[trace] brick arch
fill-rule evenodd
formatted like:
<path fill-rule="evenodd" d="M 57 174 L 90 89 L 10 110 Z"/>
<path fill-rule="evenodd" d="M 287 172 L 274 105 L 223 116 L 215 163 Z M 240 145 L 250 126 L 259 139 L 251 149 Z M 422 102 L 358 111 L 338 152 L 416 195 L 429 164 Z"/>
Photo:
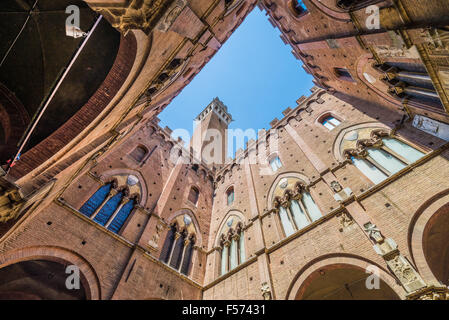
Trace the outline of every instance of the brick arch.
<path fill-rule="evenodd" d="M 220 237 L 222 233 L 223 228 L 224 228 L 227 221 L 230 216 L 233 215 L 237 216 L 240 220 L 242 222 L 245 224 L 247 223 L 247 220 L 241 211 L 234 209 L 230 209 L 225 215 L 220 223 L 219 227 L 217 230 L 217 234 L 215 238 L 214 245 L 216 247 L 218 247 L 220 242 Z"/>
<path fill-rule="evenodd" d="M 424 234 L 426 227 L 428 227 L 432 217 L 438 214 L 441 209 L 448 205 L 449 201 L 449 189 L 446 189 L 429 199 L 416 211 L 411 220 L 408 231 L 408 247 L 412 261 L 420 274 L 425 281 L 431 282 L 435 285 L 439 285 L 439 282 L 431 270 L 425 255 L 423 242 L 424 240 Z"/>
<path fill-rule="evenodd" d="M 7 252 L 0 255 L 0 269 L 13 264 L 25 261 L 35 260 L 39 259 L 62 263 L 69 263 L 79 267 L 81 276 L 81 281 L 86 291 L 86 295 L 87 299 L 96 300 L 101 300 L 101 288 L 99 279 L 94 269 L 86 259 L 74 252 L 61 247 L 49 246 L 35 246 L 33 247 L 28 247 Z"/>
<path fill-rule="evenodd" d="M 325 1 L 315 0 L 308 0 L 309 4 L 310 3 L 318 10 L 323 14 L 330 18 L 344 22 L 352 21 L 350 15 L 346 12 L 344 12 L 335 5 L 336 0 L 331 1 L 335 4 L 333 5 L 326 5 Z"/>
<path fill-rule="evenodd" d="M 285 298 L 287 300 L 294 300 L 301 298 L 308 286 L 314 279 L 314 275 L 321 269 L 327 268 L 332 269 L 347 267 L 358 268 L 364 270 L 373 265 L 378 267 L 380 279 L 384 281 L 401 299 L 405 299 L 406 294 L 403 288 L 397 284 L 396 279 L 380 266 L 374 262 L 358 256 L 348 255 L 342 255 L 337 254 L 333 255 L 326 255 L 313 260 L 302 268 L 294 277 L 288 288 Z"/>
<path fill-rule="evenodd" d="M 377 74 L 376 70 L 369 65 L 376 63 L 371 53 L 367 53 L 367 54 L 360 56 L 357 61 L 356 70 L 358 79 L 382 99 L 393 106 L 400 108 L 402 107 L 401 101 L 395 98 L 383 90 L 380 86 L 386 86 L 380 79 L 376 79 L 376 84 L 378 85 L 373 84 L 366 80 L 363 74 L 366 66 L 368 65 L 371 72 L 370 74 Z"/>
<path fill-rule="evenodd" d="M 120 175 L 132 175 L 136 176 L 139 180 L 139 183 L 141 187 L 141 192 L 140 205 L 145 206 L 148 199 L 148 184 L 145 178 L 140 171 L 138 171 L 131 169 L 124 168 L 121 168 L 117 169 L 107 170 L 100 175 L 100 179 L 105 182 L 111 179 L 115 176 Z"/>
<path fill-rule="evenodd" d="M 77 137 L 83 130 L 99 116 L 115 97 L 128 77 L 136 59 L 137 49 L 137 41 L 134 33 L 130 33 L 125 37 L 121 37 L 119 49 L 115 61 L 104 81 L 94 94 L 83 107 L 65 123 L 45 139 L 22 155 L 20 160 L 10 171 L 10 176 L 15 179 L 19 179 L 39 166 L 49 159 L 67 145 L 71 141 Z"/>
<path fill-rule="evenodd" d="M 270 209 L 272 208 L 273 200 L 274 200 L 273 195 L 276 188 L 278 184 L 282 178 L 292 177 L 293 178 L 297 178 L 302 181 L 307 185 L 310 184 L 310 179 L 306 176 L 305 175 L 298 172 L 294 172 L 290 171 L 291 172 L 286 172 L 278 174 L 278 175 L 271 185 L 268 194 L 266 202 L 266 208 Z"/>
<path fill-rule="evenodd" d="M 192 210 L 187 208 L 183 208 L 179 210 L 178 210 L 169 216 L 166 221 L 168 221 L 170 225 L 174 219 L 179 216 L 185 214 L 189 215 L 192 219 L 192 221 L 194 225 L 196 233 L 196 241 L 195 245 L 199 247 L 201 247 L 203 243 L 201 229 L 198 221 L 196 216 Z"/>
<path fill-rule="evenodd" d="M 379 122 L 365 122 L 367 123 L 362 123 L 339 129 L 340 130 L 337 135 L 333 143 L 332 147 L 334 158 L 338 161 L 342 162 L 346 159 L 343 156 L 342 151 L 344 150 L 340 150 L 340 146 L 342 141 L 343 141 L 344 136 L 349 132 L 360 129 L 364 128 L 383 129 L 387 130 L 389 133 L 391 130 L 391 128 L 384 124 Z"/>

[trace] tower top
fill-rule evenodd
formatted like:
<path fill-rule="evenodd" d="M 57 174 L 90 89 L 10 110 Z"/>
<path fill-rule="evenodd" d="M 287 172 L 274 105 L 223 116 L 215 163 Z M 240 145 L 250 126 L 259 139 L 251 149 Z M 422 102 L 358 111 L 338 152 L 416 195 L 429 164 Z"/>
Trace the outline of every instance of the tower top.
<path fill-rule="evenodd" d="M 228 125 L 232 120 L 232 116 L 229 112 L 228 114 L 227 106 L 223 104 L 223 102 L 217 97 L 216 96 L 209 104 L 195 119 L 195 121 L 200 121 L 204 119 L 208 114 L 212 112 L 214 113 L 223 121 Z"/>

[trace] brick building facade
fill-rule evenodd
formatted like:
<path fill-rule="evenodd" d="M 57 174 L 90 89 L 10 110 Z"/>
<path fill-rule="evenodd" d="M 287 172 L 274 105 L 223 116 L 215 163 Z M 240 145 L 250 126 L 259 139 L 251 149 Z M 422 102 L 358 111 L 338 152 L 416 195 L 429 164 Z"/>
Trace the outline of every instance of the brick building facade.
<path fill-rule="evenodd" d="M 448 299 L 449 225 L 449 116 L 449 77 L 448 2 L 434 0 L 342 1 L 212 0 L 146 1 L 137 10 L 146 16 L 143 23 L 125 1 L 116 1 L 117 11 L 93 1 L 85 1 L 122 34 L 119 51 L 110 72 L 88 103 L 54 133 L 26 152 L 12 168 L 5 168 L 0 181 L 0 297 L 39 299 L 63 298 L 92 299 Z M 196 147 L 205 148 L 203 133 L 195 133 L 192 148 L 186 149 L 171 137 L 171 129 L 159 127 L 157 115 L 194 77 L 256 6 L 267 12 L 270 22 L 282 32 L 282 38 L 315 81 L 310 96 L 298 98 L 296 107 L 283 110 L 281 119 L 273 119 L 268 130 L 223 164 L 206 161 Z M 201 130 L 214 129 L 224 133 L 233 114 L 217 98 L 197 117 Z M 82 290 L 68 291 L 63 287 L 66 266 L 75 264 L 80 270 Z M 368 290 L 365 284 L 371 272 L 380 278 L 380 290 Z M 50 272 L 54 281 L 44 280 Z"/>

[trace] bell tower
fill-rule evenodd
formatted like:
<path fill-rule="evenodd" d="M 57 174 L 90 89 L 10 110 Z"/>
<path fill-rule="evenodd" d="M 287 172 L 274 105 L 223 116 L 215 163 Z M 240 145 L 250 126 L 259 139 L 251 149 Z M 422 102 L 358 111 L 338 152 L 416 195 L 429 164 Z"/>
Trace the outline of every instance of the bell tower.
<path fill-rule="evenodd" d="M 229 123 L 232 121 L 232 117 L 227 108 L 217 96 L 194 120 L 195 126 L 193 136 L 190 145 L 194 153 L 196 158 L 201 159 L 206 163 L 212 165 L 224 165 L 227 154 L 227 131 Z"/>

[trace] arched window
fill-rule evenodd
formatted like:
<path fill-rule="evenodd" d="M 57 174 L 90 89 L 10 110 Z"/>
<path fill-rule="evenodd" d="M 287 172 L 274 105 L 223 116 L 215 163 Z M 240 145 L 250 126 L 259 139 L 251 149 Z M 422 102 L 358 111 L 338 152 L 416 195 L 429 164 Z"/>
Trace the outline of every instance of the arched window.
<path fill-rule="evenodd" d="M 221 255 L 220 274 L 223 275 L 232 270 L 244 262 L 246 258 L 245 253 L 244 233 L 243 229 L 243 225 L 241 222 L 237 222 L 233 228 L 236 217 L 231 217 L 228 221 L 225 227 L 226 233 L 221 233 L 220 245 L 221 249 Z"/>
<path fill-rule="evenodd" d="M 107 228 L 115 233 L 118 233 L 128 218 L 134 208 L 136 204 L 136 200 L 134 197 L 133 199 L 129 199 L 120 209 L 116 211 L 116 215 L 114 215 L 111 217 L 106 225 Z"/>
<path fill-rule="evenodd" d="M 289 5 L 291 11 L 294 16 L 299 17 L 307 13 L 307 8 L 302 0 L 290 0 L 288 5 Z"/>
<path fill-rule="evenodd" d="M 173 223 L 168 232 L 160 255 L 160 260 L 179 272 L 187 276 L 189 275 L 192 264 L 192 260 L 195 247 L 196 237 L 193 231 L 193 226 L 191 218 L 187 214 L 183 216 L 179 216 L 177 221 Z"/>
<path fill-rule="evenodd" d="M 144 160 L 145 156 L 147 153 L 148 152 L 147 149 L 142 146 L 137 146 L 131 153 L 130 155 L 138 162 L 140 162 Z"/>
<path fill-rule="evenodd" d="M 338 78 L 339 79 L 344 81 L 355 82 L 355 81 L 349 71 L 345 68 L 334 68 L 334 71 L 336 75 Z"/>
<path fill-rule="evenodd" d="M 286 237 L 290 236 L 297 231 L 302 229 L 314 221 L 321 219 L 322 215 L 320 210 L 308 191 L 306 189 L 301 183 L 296 183 L 293 189 L 285 189 L 283 198 L 276 197 L 273 204 L 279 215 L 280 221 Z M 279 182 L 282 184 L 283 180 Z"/>
<path fill-rule="evenodd" d="M 414 65 L 410 65 L 406 63 L 402 63 L 386 62 L 387 63 L 375 65 L 375 68 L 385 76 L 381 80 L 388 85 L 388 93 L 398 99 L 402 100 L 407 97 L 408 102 L 415 106 L 422 107 L 422 105 L 428 106 L 439 109 L 444 109 L 444 108 L 436 89 L 432 82 L 431 78 L 424 66 L 416 68 Z"/>
<path fill-rule="evenodd" d="M 274 155 L 276 156 L 272 156 L 269 161 L 270 166 L 273 171 L 274 172 L 275 172 L 282 167 L 282 163 L 279 157 L 280 156 Z"/>
<path fill-rule="evenodd" d="M 371 133 L 371 139 L 363 139 L 357 141 L 356 148 L 352 149 L 346 149 L 343 154 L 351 160 L 356 167 L 368 178 L 375 184 L 379 183 L 416 161 L 425 155 L 424 153 L 402 141 L 389 136 L 388 133 L 376 130 Z"/>
<path fill-rule="evenodd" d="M 108 196 L 112 188 L 112 183 L 108 183 L 97 190 L 89 199 L 80 209 L 80 212 L 89 217 L 91 217 L 94 212 L 101 206 L 105 203 L 105 200 Z"/>
<path fill-rule="evenodd" d="M 97 190 L 91 198 L 80 208 L 80 212 L 99 224 L 112 231 L 115 233 L 119 233 L 119 232 L 126 221 L 137 204 L 136 197 L 131 198 L 127 197 L 129 192 L 126 187 L 116 192 L 115 186 L 111 183 L 109 183 Z"/>
<path fill-rule="evenodd" d="M 329 130 L 332 130 L 341 124 L 341 122 L 337 119 L 334 117 L 330 115 L 329 115 L 325 117 L 319 122 L 324 126 Z"/>
<path fill-rule="evenodd" d="M 197 188 L 193 187 L 191 187 L 188 198 L 189 201 L 195 205 L 197 204 L 199 197 L 199 192 Z"/>
<path fill-rule="evenodd" d="M 234 189 L 235 188 L 231 187 L 226 191 L 227 203 L 228 207 L 230 205 L 234 202 Z"/>

